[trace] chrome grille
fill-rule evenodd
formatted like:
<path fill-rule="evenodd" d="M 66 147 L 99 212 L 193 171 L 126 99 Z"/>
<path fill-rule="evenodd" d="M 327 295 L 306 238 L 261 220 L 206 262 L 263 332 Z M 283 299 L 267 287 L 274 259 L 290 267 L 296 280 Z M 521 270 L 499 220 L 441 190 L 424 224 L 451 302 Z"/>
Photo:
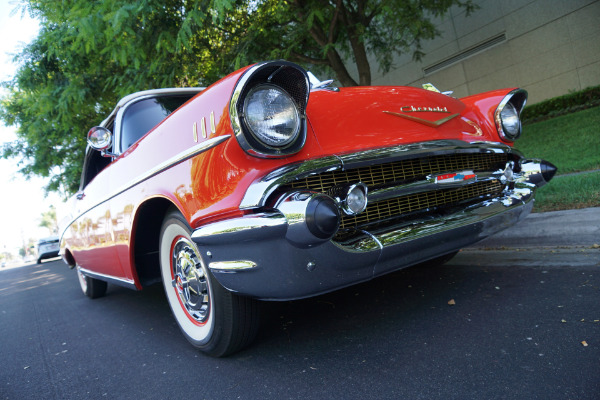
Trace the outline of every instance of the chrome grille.
<path fill-rule="evenodd" d="M 368 204 L 366 210 L 357 216 L 343 215 L 341 220 L 340 229 L 356 227 L 385 220 L 390 218 L 417 211 L 432 209 L 443 206 L 449 206 L 458 204 L 464 201 L 486 197 L 492 198 L 501 193 L 504 187 L 498 180 L 478 182 L 456 189 L 448 189 L 417 193 L 387 200 Z"/>
<path fill-rule="evenodd" d="M 454 172 L 473 171 L 477 174 L 483 172 L 493 172 L 503 169 L 511 156 L 506 153 L 493 153 L 457 153 L 406 159 L 397 161 L 345 170 L 336 170 L 316 174 L 287 183 L 284 187 L 298 189 L 306 189 L 323 193 L 331 193 L 332 187 L 361 182 L 368 186 L 369 190 L 380 189 L 426 180 L 428 175 L 437 175 Z M 369 202 L 365 211 L 356 216 L 342 215 L 339 231 L 334 240 L 342 241 L 354 235 L 356 228 L 368 230 L 396 224 L 403 221 L 410 214 L 432 213 L 464 204 L 472 203 L 501 196 L 505 186 L 500 181 L 493 179 L 467 184 L 458 188 L 445 188 L 441 185 L 435 190 L 419 192 L 376 202 Z"/>
<path fill-rule="evenodd" d="M 403 160 L 384 164 L 374 165 L 343 171 L 332 171 L 310 176 L 290 183 L 289 185 L 294 188 L 302 188 L 320 192 L 327 192 L 331 187 L 352 182 L 362 182 L 370 188 L 396 182 L 424 179 L 427 175 L 468 170 L 479 171 L 492 171 L 504 167 L 508 159 L 508 155 L 504 153 L 499 154 L 493 153 L 465 153 L 433 156 L 414 159 Z"/>

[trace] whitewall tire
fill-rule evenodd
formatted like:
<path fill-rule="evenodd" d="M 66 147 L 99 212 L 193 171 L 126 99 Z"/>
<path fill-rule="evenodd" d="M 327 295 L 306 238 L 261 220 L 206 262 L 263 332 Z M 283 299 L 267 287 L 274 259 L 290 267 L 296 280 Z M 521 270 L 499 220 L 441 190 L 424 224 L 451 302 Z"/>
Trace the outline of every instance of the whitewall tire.
<path fill-rule="evenodd" d="M 163 222 L 159 243 L 161 273 L 166 296 L 177 323 L 189 342 L 207 354 L 214 356 L 222 356 L 230 354 L 249 344 L 254 338 L 258 330 L 259 314 L 257 301 L 231 293 L 222 287 L 212 274 L 191 238 L 191 230 L 182 215 L 175 209 L 168 213 Z"/>

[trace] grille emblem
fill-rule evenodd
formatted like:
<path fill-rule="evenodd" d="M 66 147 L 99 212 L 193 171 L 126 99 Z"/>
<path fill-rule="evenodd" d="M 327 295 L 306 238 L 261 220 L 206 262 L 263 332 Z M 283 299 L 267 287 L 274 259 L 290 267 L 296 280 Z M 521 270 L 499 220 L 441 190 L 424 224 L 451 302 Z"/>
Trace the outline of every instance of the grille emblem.
<path fill-rule="evenodd" d="M 477 176 L 473 171 L 462 171 L 462 172 L 437 175 L 433 177 L 436 184 L 445 184 L 458 182 L 462 182 L 472 180 L 476 180 Z"/>

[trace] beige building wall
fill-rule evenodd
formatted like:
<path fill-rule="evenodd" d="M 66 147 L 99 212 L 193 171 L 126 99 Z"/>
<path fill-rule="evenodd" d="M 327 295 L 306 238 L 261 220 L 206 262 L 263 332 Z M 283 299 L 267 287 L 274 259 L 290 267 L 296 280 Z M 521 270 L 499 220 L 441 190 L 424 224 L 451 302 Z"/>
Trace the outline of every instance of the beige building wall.
<path fill-rule="evenodd" d="M 422 62 L 414 62 L 411 55 L 404 55 L 396 59 L 395 66 L 386 76 L 374 71 L 373 85 L 403 85 L 418 86 L 429 81 L 441 90 L 453 90 L 456 98 L 489 90 L 507 87 L 521 87 L 529 91 L 529 104 L 591 86 L 600 85 L 600 0 L 478 0 L 479 9 L 466 18 L 465 11 L 455 10 L 438 22 L 438 29 L 442 32 L 441 36 L 424 44 L 425 55 Z"/>

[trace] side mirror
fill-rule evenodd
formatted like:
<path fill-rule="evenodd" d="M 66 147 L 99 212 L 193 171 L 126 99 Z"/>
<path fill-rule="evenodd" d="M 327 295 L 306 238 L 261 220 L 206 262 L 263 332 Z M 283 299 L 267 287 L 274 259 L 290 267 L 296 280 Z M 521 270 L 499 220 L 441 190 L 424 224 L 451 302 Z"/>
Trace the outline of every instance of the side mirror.
<path fill-rule="evenodd" d="M 112 146 L 113 137 L 112 132 L 104 127 L 97 126 L 90 129 L 87 136 L 87 142 L 92 149 L 96 150 L 101 151 L 103 156 L 111 157 L 115 154 L 105 151 Z"/>
<path fill-rule="evenodd" d="M 87 135 L 87 142 L 93 149 L 101 151 L 108 149 L 112 144 L 112 133 L 108 129 L 101 127 L 97 126 L 90 129 Z"/>

